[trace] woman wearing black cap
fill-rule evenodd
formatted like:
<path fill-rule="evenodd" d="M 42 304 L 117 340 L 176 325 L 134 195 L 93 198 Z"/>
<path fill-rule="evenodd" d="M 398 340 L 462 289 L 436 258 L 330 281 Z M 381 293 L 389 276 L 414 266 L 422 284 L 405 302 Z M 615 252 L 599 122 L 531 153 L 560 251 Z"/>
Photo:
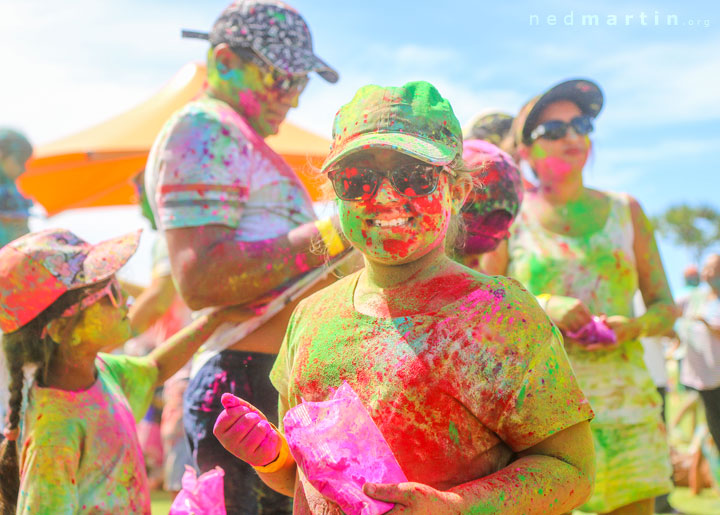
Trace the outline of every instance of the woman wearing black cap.
<path fill-rule="evenodd" d="M 608 193 L 585 187 L 582 173 L 590 151 L 593 122 L 602 107 L 603 97 L 598 85 L 586 80 L 570 80 L 557 85 L 524 106 L 513 123 L 510 151 L 530 165 L 537 179 L 538 189 L 528 192 L 509 240 L 482 261 L 486 272 L 509 275 L 520 280 L 536 296 L 565 337 L 567 351 L 579 381 L 597 415 L 591 424 L 597 456 L 597 475 L 594 495 L 584 507 L 593 512 L 620 514 L 653 514 L 653 498 L 666 493 L 671 489 L 668 449 L 659 413 L 661 402 L 644 364 L 640 337 L 662 334 L 673 326 L 675 310 L 651 226 L 637 201 L 626 194 Z M 639 288 L 649 311 L 641 317 L 634 317 L 631 298 Z"/>

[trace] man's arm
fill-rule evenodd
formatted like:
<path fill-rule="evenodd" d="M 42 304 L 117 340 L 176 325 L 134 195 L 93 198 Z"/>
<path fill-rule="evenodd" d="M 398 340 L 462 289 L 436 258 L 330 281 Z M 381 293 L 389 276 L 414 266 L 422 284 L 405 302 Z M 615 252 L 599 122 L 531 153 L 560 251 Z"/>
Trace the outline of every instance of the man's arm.
<path fill-rule="evenodd" d="M 237 241 L 235 229 L 217 224 L 193 227 L 170 229 L 165 232 L 174 277 L 181 295 L 190 308 L 195 310 L 211 306 L 245 304 L 256 299 L 294 277 L 319 266 L 324 262 L 324 256 L 311 252 L 312 241 L 319 233 L 314 223 L 307 223 L 292 230 L 286 235 L 271 239 L 252 242 Z"/>

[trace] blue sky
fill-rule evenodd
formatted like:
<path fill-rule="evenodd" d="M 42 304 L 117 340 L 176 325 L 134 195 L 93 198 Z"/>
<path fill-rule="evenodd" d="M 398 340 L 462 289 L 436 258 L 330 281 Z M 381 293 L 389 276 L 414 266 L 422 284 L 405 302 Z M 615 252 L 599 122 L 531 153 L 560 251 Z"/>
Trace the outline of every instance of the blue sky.
<path fill-rule="evenodd" d="M 588 185 L 635 194 L 649 214 L 656 214 L 674 202 L 709 203 L 720 209 L 720 175 L 714 153 L 720 146 L 720 5 L 715 2 L 593 2 L 579 7 L 579 2 L 391 1 L 344 2 L 324 0 L 292 1 L 311 26 L 317 53 L 340 71 L 341 81 L 333 86 L 315 77 L 289 120 L 329 137 L 333 114 L 363 84 L 398 85 L 409 80 L 428 79 L 450 100 L 461 123 L 483 108 L 495 107 L 514 112 L 530 97 L 562 79 L 581 76 L 595 79 L 606 92 L 605 108 L 597 121 L 594 139 L 595 155 L 586 175 Z M 37 144 L 52 141 L 123 111 L 151 95 L 187 61 L 204 59 L 205 42 L 179 39 L 180 28 L 208 29 L 227 1 L 69 0 L 61 4 L 37 0 L 4 0 L 0 5 L 0 61 L 5 69 L 0 84 L 0 124 L 21 127 Z M 89 221 L 87 213 L 71 213 L 37 224 L 66 224 L 89 239 L 99 239 L 141 224 L 138 218 L 128 209 L 104 211 L 91 219 L 108 219 L 101 229 Z M 680 270 L 690 257 L 666 241 L 660 241 L 663 258 L 674 289 L 680 285 Z M 583 25 L 583 16 L 597 15 L 598 26 Z"/>

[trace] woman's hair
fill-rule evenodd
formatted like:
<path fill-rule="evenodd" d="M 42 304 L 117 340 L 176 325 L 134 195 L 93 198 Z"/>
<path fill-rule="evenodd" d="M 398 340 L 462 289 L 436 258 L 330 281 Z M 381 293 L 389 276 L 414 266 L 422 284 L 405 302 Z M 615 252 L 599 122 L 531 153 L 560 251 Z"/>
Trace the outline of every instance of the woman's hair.
<path fill-rule="evenodd" d="M 36 365 L 35 380 L 42 384 L 46 383 L 49 367 L 58 345 L 44 330 L 49 323 L 60 316 L 66 309 L 87 295 L 88 287 L 65 292 L 52 304 L 31 321 L 14 332 L 3 334 L 2 339 L 10 379 L 9 386 L 9 396 L 8 429 L 18 430 L 23 399 L 24 373 L 23 369 L 25 365 Z M 0 445 L 0 515 L 15 513 L 20 481 L 19 476 L 18 449 L 17 442 L 6 439 Z M 98 286 L 92 285 L 93 290 Z"/>

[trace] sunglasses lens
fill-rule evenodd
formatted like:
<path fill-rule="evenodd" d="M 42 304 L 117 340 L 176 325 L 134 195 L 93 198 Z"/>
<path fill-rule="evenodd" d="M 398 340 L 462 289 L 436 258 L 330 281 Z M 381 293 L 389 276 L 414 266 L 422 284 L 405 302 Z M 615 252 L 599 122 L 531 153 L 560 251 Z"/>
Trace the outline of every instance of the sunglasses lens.
<path fill-rule="evenodd" d="M 586 135 L 592 132 L 594 128 L 591 117 L 585 116 L 580 116 L 575 118 L 570 122 L 575 132 L 579 135 Z"/>
<path fill-rule="evenodd" d="M 296 75 L 296 76 L 278 73 L 274 73 L 274 81 L 273 88 L 279 90 L 287 92 L 296 91 L 300 91 L 305 88 L 309 80 L 309 78 L 305 75 Z"/>
<path fill-rule="evenodd" d="M 567 130 L 567 124 L 561 121 L 553 120 L 542 124 L 545 130 L 542 136 L 543 138 L 551 140 L 556 140 L 565 137 Z"/>
<path fill-rule="evenodd" d="M 420 164 L 398 169 L 397 169 L 390 174 L 390 180 L 393 187 L 402 194 L 408 197 L 418 197 L 428 195 L 434 192 L 437 187 L 439 178 L 439 167 L 425 164 Z"/>
<path fill-rule="evenodd" d="M 340 170 L 331 172 L 330 177 L 335 191 L 338 197 L 344 200 L 358 200 L 375 194 L 379 176 L 370 170 L 353 167 L 347 167 Z"/>

